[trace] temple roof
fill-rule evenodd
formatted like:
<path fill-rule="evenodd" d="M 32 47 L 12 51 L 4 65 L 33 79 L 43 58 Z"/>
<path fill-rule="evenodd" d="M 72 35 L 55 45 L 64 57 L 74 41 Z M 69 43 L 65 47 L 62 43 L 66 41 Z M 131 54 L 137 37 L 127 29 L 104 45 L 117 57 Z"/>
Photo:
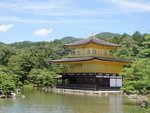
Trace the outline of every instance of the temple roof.
<path fill-rule="evenodd" d="M 111 43 L 109 42 L 107 42 L 103 40 L 99 39 L 94 36 L 92 36 L 88 38 L 83 40 L 72 43 L 63 45 L 69 47 L 78 46 L 85 45 L 91 43 L 98 45 L 107 46 L 116 47 L 120 47 L 120 45 Z"/>
<path fill-rule="evenodd" d="M 50 60 L 53 62 L 57 63 L 70 62 L 74 62 L 87 61 L 94 60 L 96 60 L 94 59 L 103 61 L 116 62 L 128 63 L 132 63 L 130 61 L 118 59 L 112 58 L 98 57 L 88 56 L 90 57 L 86 57 L 72 58 L 66 58 L 54 60 Z"/>

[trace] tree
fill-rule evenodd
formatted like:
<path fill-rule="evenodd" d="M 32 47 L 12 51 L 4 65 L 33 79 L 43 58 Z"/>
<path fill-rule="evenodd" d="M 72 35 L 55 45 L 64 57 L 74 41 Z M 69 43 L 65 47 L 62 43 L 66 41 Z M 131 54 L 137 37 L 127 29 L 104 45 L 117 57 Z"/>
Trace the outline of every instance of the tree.
<path fill-rule="evenodd" d="M 47 70 L 46 72 L 45 70 L 45 74 L 47 75 L 43 76 L 43 86 L 46 87 L 51 87 L 52 88 L 55 84 L 55 78 L 53 78 L 57 75 L 53 72 L 51 72 Z"/>
<path fill-rule="evenodd" d="M 0 65 L 4 65 L 7 66 L 8 62 L 10 57 L 15 54 L 15 52 L 14 48 L 11 48 L 7 46 L 1 46 L 0 49 Z"/>
<path fill-rule="evenodd" d="M 150 69 L 149 71 L 150 63 L 150 59 L 148 58 L 144 58 L 146 59 L 138 59 L 135 61 L 134 62 L 131 66 L 132 67 L 128 67 L 124 69 L 124 74 L 123 72 L 124 78 L 124 85 L 122 89 L 126 92 L 129 92 L 129 88 L 132 92 L 132 90 L 138 91 L 141 95 L 142 94 L 146 91 L 144 90 L 149 90 L 150 84 Z"/>
<path fill-rule="evenodd" d="M 19 80 L 23 83 L 27 80 L 27 77 L 29 73 L 33 67 L 33 63 L 31 58 L 30 57 L 30 52 L 29 54 L 28 50 L 24 50 L 17 52 L 17 53 L 16 55 L 12 55 L 9 59 L 8 68 L 12 71 L 19 76 Z"/>
<path fill-rule="evenodd" d="M 42 85 L 43 86 L 47 87 L 51 87 L 55 84 L 54 77 L 57 75 L 53 72 L 51 72 L 46 69 L 32 69 L 31 72 L 30 71 L 28 78 L 29 76 L 29 79 L 32 83 L 37 85 L 38 86 Z"/>
<path fill-rule="evenodd" d="M 144 41 L 142 43 L 141 52 L 140 50 L 141 57 L 145 57 L 143 58 L 147 57 L 150 58 L 150 34 L 145 34 L 144 37 Z"/>
<path fill-rule="evenodd" d="M 135 60 L 138 56 L 139 58 L 139 47 L 136 43 L 128 34 L 124 33 L 125 34 L 121 35 L 119 44 L 122 46 L 113 52 L 115 57 L 117 58 L 126 59 L 132 60 L 130 59 Z"/>
<path fill-rule="evenodd" d="M 140 46 L 142 41 L 143 41 L 143 36 L 139 31 L 135 31 L 137 32 L 134 32 L 132 36 L 130 37 L 135 40 L 138 45 Z"/>
<path fill-rule="evenodd" d="M 112 39 L 112 43 L 119 44 L 120 42 L 120 37 L 114 36 Z"/>
<path fill-rule="evenodd" d="M 7 73 L 2 69 L 4 68 L 0 68 L 0 89 L 2 89 L 4 94 L 6 94 L 8 90 L 14 91 L 15 90 L 18 83 L 17 75 L 11 73 Z"/>

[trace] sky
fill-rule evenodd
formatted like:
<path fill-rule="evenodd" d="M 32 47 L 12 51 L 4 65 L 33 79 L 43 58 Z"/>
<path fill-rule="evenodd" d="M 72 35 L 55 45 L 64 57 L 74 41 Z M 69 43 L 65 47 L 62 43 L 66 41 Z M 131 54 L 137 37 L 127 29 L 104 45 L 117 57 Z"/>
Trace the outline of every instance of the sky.
<path fill-rule="evenodd" d="M 50 41 L 56 39 L 60 39 L 66 36 L 71 36 L 81 38 L 85 38 L 90 36 L 92 32 L 98 33 L 102 32 L 125 33 L 132 34 L 136 31 L 140 31 L 142 33 L 150 33 L 150 0 L 0 0 L 0 42 L 9 43 L 24 41 L 31 41 L 35 42 L 40 41 Z"/>

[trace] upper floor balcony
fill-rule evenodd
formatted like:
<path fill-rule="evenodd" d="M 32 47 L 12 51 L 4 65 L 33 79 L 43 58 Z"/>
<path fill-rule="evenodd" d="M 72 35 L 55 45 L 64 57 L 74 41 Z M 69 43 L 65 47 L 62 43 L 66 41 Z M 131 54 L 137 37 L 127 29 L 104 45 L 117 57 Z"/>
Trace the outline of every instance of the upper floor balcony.
<path fill-rule="evenodd" d="M 76 48 L 78 49 L 73 49 L 71 53 L 70 52 L 69 57 L 78 57 L 89 56 L 104 57 L 112 58 L 114 56 L 111 54 L 111 50 L 109 49 L 103 49 L 89 48 Z"/>

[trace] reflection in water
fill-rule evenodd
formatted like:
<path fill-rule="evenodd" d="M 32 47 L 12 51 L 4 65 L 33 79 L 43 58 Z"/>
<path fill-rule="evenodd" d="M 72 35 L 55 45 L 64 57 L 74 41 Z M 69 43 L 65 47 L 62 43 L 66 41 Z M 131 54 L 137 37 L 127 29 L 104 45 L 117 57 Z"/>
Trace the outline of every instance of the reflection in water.
<path fill-rule="evenodd" d="M 110 96 L 109 99 L 109 105 L 110 103 L 109 108 L 109 112 L 112 113 L 122 113 L 122 96 L 112 95 L 114 96 Z"/>
<path fill-rule="evenodd" d="M 50 93 L 44 93 L 43 91 L 39 90 L 27 90 L 23 93 L 26 97 L 25 99 L 21 98 L 21 94 L 15 99 L 1 99 L 0 102 L 0 113 L 128 113 L 133 109 L 137 109 L 138 107 L 136 104 L 136 102 L 132 102 L 130 105 L 131 102 L 128 101 L 126 97 L 117 95 L 101 96 L 91 96 L 77 95 L 73 95 Z"/>

